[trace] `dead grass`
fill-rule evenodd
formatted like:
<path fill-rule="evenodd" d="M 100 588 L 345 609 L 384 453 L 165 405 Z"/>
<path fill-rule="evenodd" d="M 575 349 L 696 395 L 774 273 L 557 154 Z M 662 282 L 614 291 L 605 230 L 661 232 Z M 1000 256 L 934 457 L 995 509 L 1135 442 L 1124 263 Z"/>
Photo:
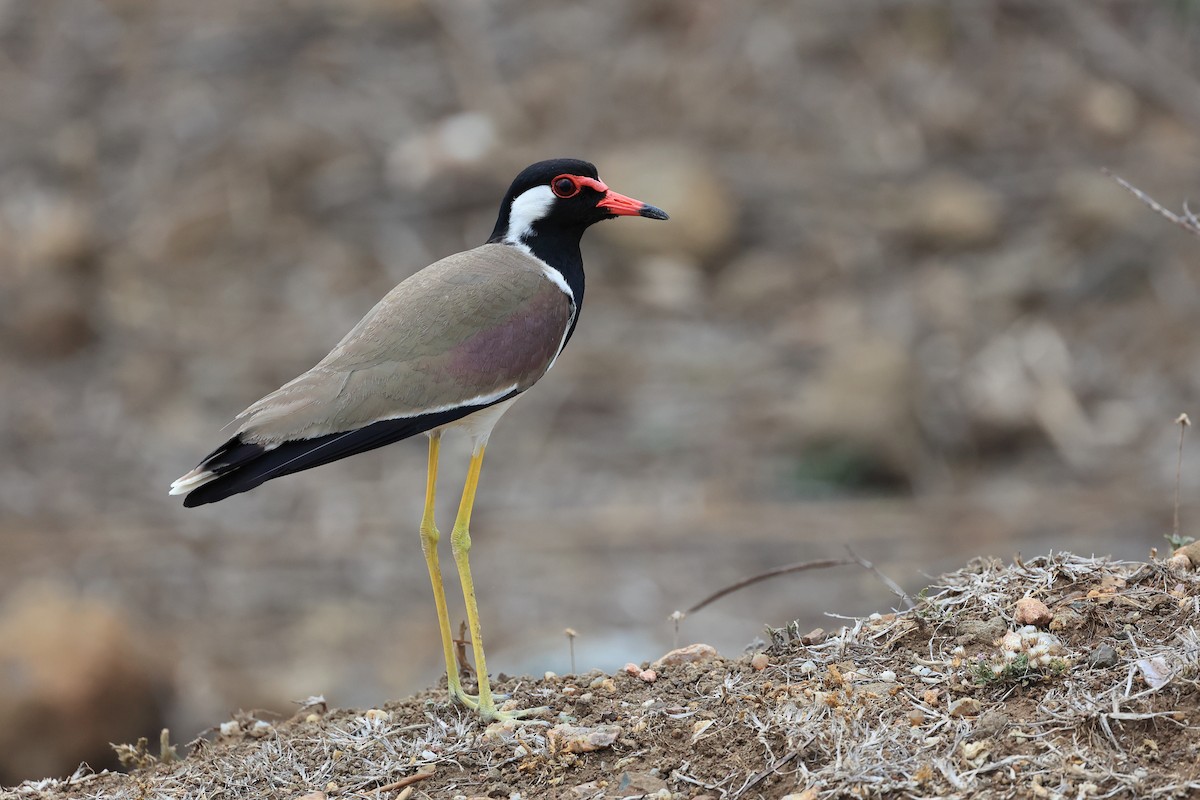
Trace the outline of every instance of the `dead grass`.
<path fill-rule="evenodd" d="M 483 726 L 470 714 L 445 704 L 438 689 L 374 710 L 326 710 L 318 701 L 284 722 L 244 714 L 217 730 L 182 761 L 161 763 L 144 748 L 132 750 L 146 766 L 127 774 L 80 772 L 68 779 L 24 783 L 6 796 L 32 800 L 71 798 L 295 798 L 314 792 L 345 798 L 508 797 L 616 798 L 949 797 L 1024 798 L 1187 797 L 1200 790 L 1200 692 L 1200 639 L 1194 627 L 1200 610 L 1200 579 L 1157 562 L 1135 563 L 1057 554 L 1010 565 L 981 560 L 936 581 L 916 604 L 923 628 L 909 611 L 852 619 L 832 636 L 803 637 L 775 630 L 765 656 L 657 667 L 653 683 L 627 672 L 501 681 L 521 705 L 550 704 L 560 715 L 544 725 Z M 1021 629 L 1014 619 L 1015 603 L 1026 596 L 1044 601 L 1052 617 L 1041 629 Z"/>

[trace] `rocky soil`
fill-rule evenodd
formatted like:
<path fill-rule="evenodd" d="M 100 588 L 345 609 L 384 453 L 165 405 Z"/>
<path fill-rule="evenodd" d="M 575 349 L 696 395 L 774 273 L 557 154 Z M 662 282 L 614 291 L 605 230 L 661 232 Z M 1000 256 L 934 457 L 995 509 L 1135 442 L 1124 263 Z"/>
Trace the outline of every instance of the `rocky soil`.
<path fill-rule="evenodd" d="M 550 705 L 544 723 L 483 725 L 469 712 L 445 706 L 444 688 L 366 710 L 330 709 L 321 697 L 307 699 L 290 719 L 243 711 L 186 749 L 144 741 L 118 748 L 131 774 L 78 772 L 68 779 L 25 783 L 9 795 L 14 800 L 241 797 L 323 800 L 330 798 L 656 798 L 662 800 L 733 798 L 985 798 L 1192 797 L 1200 787 L 1196 756 L 1200 743 L 1200 644 L 1195 633 L 1200 585 L 1186 558 L 1180 570 L 1156 563 L 1121 563 L 1059 555 L 1006 565 L 981 560 L 938 581 L 912 611 L 857 618 L 833 633 L 773 631 L 773 644 L 739 658 L 723 659 L 707 644 L 679 648 L 651 664 L 630 664 L 621 671 L 504 680 L 516 706 Z"/>

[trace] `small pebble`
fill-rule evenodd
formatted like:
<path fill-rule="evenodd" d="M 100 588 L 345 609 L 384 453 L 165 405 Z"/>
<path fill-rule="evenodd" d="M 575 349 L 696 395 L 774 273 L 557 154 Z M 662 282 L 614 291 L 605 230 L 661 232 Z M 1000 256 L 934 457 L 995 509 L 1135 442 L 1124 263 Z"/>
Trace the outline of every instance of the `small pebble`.
<path fill-rule="evenodd" d="M 553 727 L 547 733 L 547 744 L 552 753 L 566 752 L 571 753 L 581 753 L 593 751 L 611 746 L 622 735 L 622 727 L 614 725 L 609 725 L 590 728 L 561 724 Z"/>
<path fill-rule="evenodd" d="M 1175 572 L 1184 572 L 1189 571 L 1192 567 L 1192 561 L 1186 554 L 1176 553 L 1166 560 L 1166 566 L 1171 570 Z"/>
<path fill-rule="evenodd" d="M 818 627 L 801 637 L 801 643 L 808 646 L 819 644 L 825 641 L 827 637 L 827 632 L 822 628 Z"/>
<path fill-rule="evenodd" d="M 241 731 L 241 725 L 235 720 L 220 723 L 219 730 L 221 736 L 231 736 L 238 735 Z"/>
<path fill-rule="evenodd" d="M 719 655 L 715 648 L 707 644 L 698 643 L 673 650 L 665 654 L 652 664 L 652 668 L 660 669 L 666 666 L 675 666 L 688 663 L 701 663 L 717 659 Z"/>
<path fill-rule="evenodd" d="M 1023 597 L 1017 601 L 1014 619 L 1018 625 L 1030 625 L 1038 627 L 1046 627 L 1051 621 L 1053 616 L 1046 604 L 1037 598 Z"/>
<path fill-rule="evenodd" d="M 640 675 L 641 669 L 638 665 L 631 662 L 628 662 L 622 669 L 622 671 L 631 676 L 635 676 Z"/>
<path fill-rule="evenodd" d="M 981 702 L 975 698 L 965 697 L 953 701 L 948 705 L 947 710 L 950 716 L 957 717 L 973 716 L 978 715 L 981 709 Z"/>
<path fill-rule="evenodd" d="M 879 674 L 879 680 L 886 682 L 894 682 L 897 680 L 897 676 L 895 672 L 891 670 L 885 670 Z"/>
<path fill-rule="evenodd" d="M 543 676 L 545 680 L 551 680 L 557 677 L 556 673 L 552 671 L 546 671 Z"/>
<path fill-rule="evenodd" d="M 643 682 L 652 683 L 657 680 L 657 672 L 652 669 L 648 669 L 639 672 L 638 676 Z"/>
<path fill-rule="evenodd" d="M 1110 668 L 1116 665 L 1118 661 L 1118 655 L 1115 649 L 1111 646 L 1107 644 L 1100 644 L 1087 655 L 1084 663 L 1088 666 L 1094 669 Z"/>

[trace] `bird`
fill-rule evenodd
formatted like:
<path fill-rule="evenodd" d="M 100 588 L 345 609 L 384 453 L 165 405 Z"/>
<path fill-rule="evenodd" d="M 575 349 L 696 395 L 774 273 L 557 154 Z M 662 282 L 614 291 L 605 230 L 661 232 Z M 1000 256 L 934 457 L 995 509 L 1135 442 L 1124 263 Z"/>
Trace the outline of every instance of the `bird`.
<path fill-rule="evenodd" d="M 580 244 L 583 233 L 592 224 L 626 215 L 667 221 L 664 210 L 611 190 L 599 177 L 596 166 L 582 159 L 558 158 L 532 164 L 517 175 L 502 200 L 492 235 L 480 246 L 441 259 L 404 279 L 375 305 L 318 364 L 246 408 L 233 419 L 234 434 L 171 485 L 170 495 L 183 495 L 185 508 L 214 503 L 274 480 L 422 434 L 429 438 L 424 510 L 418 529 L 438 615 L 450 700 L 474 710 L 484 721 L 525 720 L 544 714 L 548 708 L 499 709 L 489 683 L 475 591 L 469 563 L 471 515 L 489 436 L 500 417 L 553 366 L 575 331 L 584 297 L 585 281 Z M 472 452 L 450 542 L 462 589 L 475 665 L 476 695 L 465 692 L 459 672 L 438 554 L 439 533 L 434 514 L 441 436 L 449 430 L 467 435 Z"/>

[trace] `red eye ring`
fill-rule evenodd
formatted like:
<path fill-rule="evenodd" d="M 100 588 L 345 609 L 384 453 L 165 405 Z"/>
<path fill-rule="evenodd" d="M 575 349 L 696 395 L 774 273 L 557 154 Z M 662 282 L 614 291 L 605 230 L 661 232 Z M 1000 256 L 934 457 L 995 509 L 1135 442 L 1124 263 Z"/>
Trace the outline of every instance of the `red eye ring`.
<path fill-rule="evenodd" d="M 581 187 L 579 182 L 572 176 L 563 174 L 556 177 L 549 183 L 553 193 L 558 197 L 566 199 L 579 194 Z"/>

